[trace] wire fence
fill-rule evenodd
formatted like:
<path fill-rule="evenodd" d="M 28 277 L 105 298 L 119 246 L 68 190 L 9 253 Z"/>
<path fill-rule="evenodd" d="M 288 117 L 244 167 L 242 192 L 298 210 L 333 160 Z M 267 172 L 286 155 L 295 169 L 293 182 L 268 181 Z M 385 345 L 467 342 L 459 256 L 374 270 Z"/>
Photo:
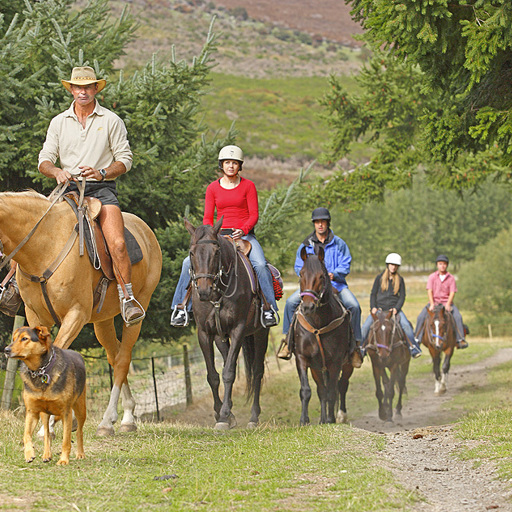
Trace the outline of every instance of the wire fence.
<path fill-rule="evenodd" d="M 161 421 L 177 406 L 183 407 L 192 403 L 194 398 L 209 392 L 209 387 L 206 378 L 206 367 L 201 351 L 189 352 L 186 343 L 180 354 L 166 355 L 132 359 L 128 376 L 131 391 L 136 404 L 134 415 L 139 421 Z M 87 414 L 91 417 L 101 417 L 107 406 L 113 381 L 113 372 L 105 357 L 84 356 L 87 373 Z M 2 403 L 4 409 L 13 409 L 24 408 L 21 396 L 23 385 L 20 379 L 16 377 L 10 404 Z M 222 368 L 222 357 L 217 353 L 215 362 L 218 368 Z M 0 378 L 0 392 L 4 397 L 4 386 L 5 378 Z M 6 370 L 0 370 L 0 377 L 5 377 Z M 122 412 L 121 402 L 118 407 Z"/>

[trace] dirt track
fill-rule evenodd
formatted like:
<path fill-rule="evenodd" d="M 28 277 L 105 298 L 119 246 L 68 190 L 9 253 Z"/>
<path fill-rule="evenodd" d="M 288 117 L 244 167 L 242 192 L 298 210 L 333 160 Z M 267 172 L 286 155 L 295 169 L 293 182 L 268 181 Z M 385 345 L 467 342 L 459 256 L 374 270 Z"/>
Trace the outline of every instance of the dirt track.
<path fill-rule="evenodd" d="M 452 368 L 449 376 L 447 393 L 440 397 L 433 394 L 434 383 L 432 374 L 417 382 L 420 392 L 419 396 L 407 402 L 402 411 L 403 419 L 393 424 L 385 424 L 378 418 L 377 410 L 352 423 L 355 427 L 381 433 L 387 437 L 387 447 L 384 453 L 389 468 L 398 480 L 407 488 L 419 492 L 426 501 L 416 506 L 415 511 L 442 512 L 446 511 L 455 512 L 495 510 L 512 510 L 511 502 L 512 492 L 501 482 L 497 480 L 494 465 L 489 462 L 474 468 L 472 461 L 459 461 L 450 454 L 462 443 L 453 436 L 452 427 L 448 423 L 454 420 L 453 413 L 442 409 L 442 404 L 448 401 L 465 387 L 481 385 L 486 379 L 481 377 L 490 367 L 512 360 L 512 349 L 508 348 L 499 351 L 493 356 L 481 362 L 466 366 Z"/>

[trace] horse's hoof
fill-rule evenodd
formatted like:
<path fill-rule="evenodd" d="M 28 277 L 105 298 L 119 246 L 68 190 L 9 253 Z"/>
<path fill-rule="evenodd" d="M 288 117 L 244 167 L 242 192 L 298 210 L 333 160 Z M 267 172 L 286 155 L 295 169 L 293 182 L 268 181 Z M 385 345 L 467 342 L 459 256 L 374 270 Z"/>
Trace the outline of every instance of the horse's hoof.
<path fill-rule="evenodd" d="M 115 432 L 113 427 L 98 427 L 97 432 L 96 430 L 96 435 L 102 437 L 113 436 Z"/>
<path fill-rule="evenodd" d="M 343 412 L 344 411 L 339 410 L 337 414 L 336 421 L 337 423 L 341 423 L 345 424 L 348 423 L 348 417 L 347 413 Z"/>
<path fill-rule="evenodd" d="M 395 419 L 401 421 L 402 419 L 402 414 L 400 413 L 395 413 Z"/>
<path fill-rule="evenodd" d="M 258 422 L 250 421 L 247 426 L 248 429 L 256 429 L 258 426 Z"/>
<path fill-rule="evenodd" d="M 221 431 L 230 430 L 230 424 L 227 422 L 217 422 L 214 428 L 217 430 Z"/>
<path fill-rule="evenodd" d="M 229 428 L 233 428 L 237 426 L 237 422 L 235 416 L 231 413 L 228 419 L 229 427 Z"/>
<path fill-rule="evenodd" d="M 133 432 L 137 431 L 137 426 L 133 423 L 127 423 L 125 424 L 121 424 L 119 428 L 119 431 L 122 432 Z"/>

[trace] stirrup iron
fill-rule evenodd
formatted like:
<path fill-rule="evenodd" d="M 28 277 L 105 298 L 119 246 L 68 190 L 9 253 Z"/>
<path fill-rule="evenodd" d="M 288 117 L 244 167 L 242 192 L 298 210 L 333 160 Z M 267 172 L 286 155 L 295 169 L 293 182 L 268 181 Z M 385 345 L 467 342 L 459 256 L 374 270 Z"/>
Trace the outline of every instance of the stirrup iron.
<path fill-rule="evenodd" d="M 121 315 L 126 326 L 128 327 L 136 324 L 140 322 L 145 318 L 146 314 L 145 310 L 142 306 L 133 296 L 129 298 L 123 298 L 121 306 Z M 127 321 L 126 316 L 126 308 L 128 303 L 133 303 L 139 307 L 142 312 L 142 315 L 131 320 L 132 321 Z"/>
<path fill-rule="evenodd" d="M 181 309 L 176 305 L 173 310 L 172 314 L 171 315 L 171 326 L 172 324 L 178 314 L 179 311 L 184 311 L 185 317 L 185 323 L 183 324 L 183 328 L 189 325 L 190 316 L 186 305 L 185 305 L 183 309 Z"/>

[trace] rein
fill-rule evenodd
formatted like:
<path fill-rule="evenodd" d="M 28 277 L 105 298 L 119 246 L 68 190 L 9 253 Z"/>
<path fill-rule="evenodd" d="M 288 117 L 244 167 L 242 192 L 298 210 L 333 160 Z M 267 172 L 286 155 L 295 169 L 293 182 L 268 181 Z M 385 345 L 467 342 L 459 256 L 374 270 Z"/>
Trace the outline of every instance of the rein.
<path fill-rule="evenodd" d="M 343 314 L 339 317 L 336 318 L 327 325 L 319 329 L 316 328 L 309 323 L 300 309 L 297 312 L 297 318 L 302 327 L 306 329 L 309 332 L 315 335 L 318 344 L 322 359 L 322 374 L 325 386 L 327 386 L 327 374 L 326 361 L 324 349 L 321 340 L 321 335 L 330 332 L 338 327 L 344 320 L 347 313 L 347 309 L 343 309 Z"/>
<path fill-rule="evenodd" d="M 190 274 L 191 280 L 196 291 L 198 290 L 197 280 L 201 278 L 209 278 L 213 280 L 212 290 L 220 293 L 220 297 L 218 301 L 209 301 L 214 307 L 214 315 L 216 327 L 218 334 L 222 337 L 222 329 L 220 317 L 220 313 L 221 303 L 224 298 L 229 298 L 233 297 L 237 290 L 238 280 L 235 278 L 235 285 L 233 290 L 228 296 L 226 294 L 232 282 L 233 276 L 238 277 L 238 257 L 236 245 L 233 239 L 231 241 L 233 246 L 235 263 L 234 274 L 231 273 L 232 267 L 231 263 L 227 271 L 223 269 L 222 262 L 222 253 L 220 256 L 218 270 L 216 274 L 206 273 L 202 273 L 196 274 L 193 268 L 192 261 L 191 259 Z M 192 245 L 205 244 L 212 244 L 222 249 L 218 240 L 199 240 Z M 224 283 L 222 279 L 223 274 L 228 276 L 228 282 Z M 218 285 L 219 282 L 224 288 L 223 291 Z"/>

